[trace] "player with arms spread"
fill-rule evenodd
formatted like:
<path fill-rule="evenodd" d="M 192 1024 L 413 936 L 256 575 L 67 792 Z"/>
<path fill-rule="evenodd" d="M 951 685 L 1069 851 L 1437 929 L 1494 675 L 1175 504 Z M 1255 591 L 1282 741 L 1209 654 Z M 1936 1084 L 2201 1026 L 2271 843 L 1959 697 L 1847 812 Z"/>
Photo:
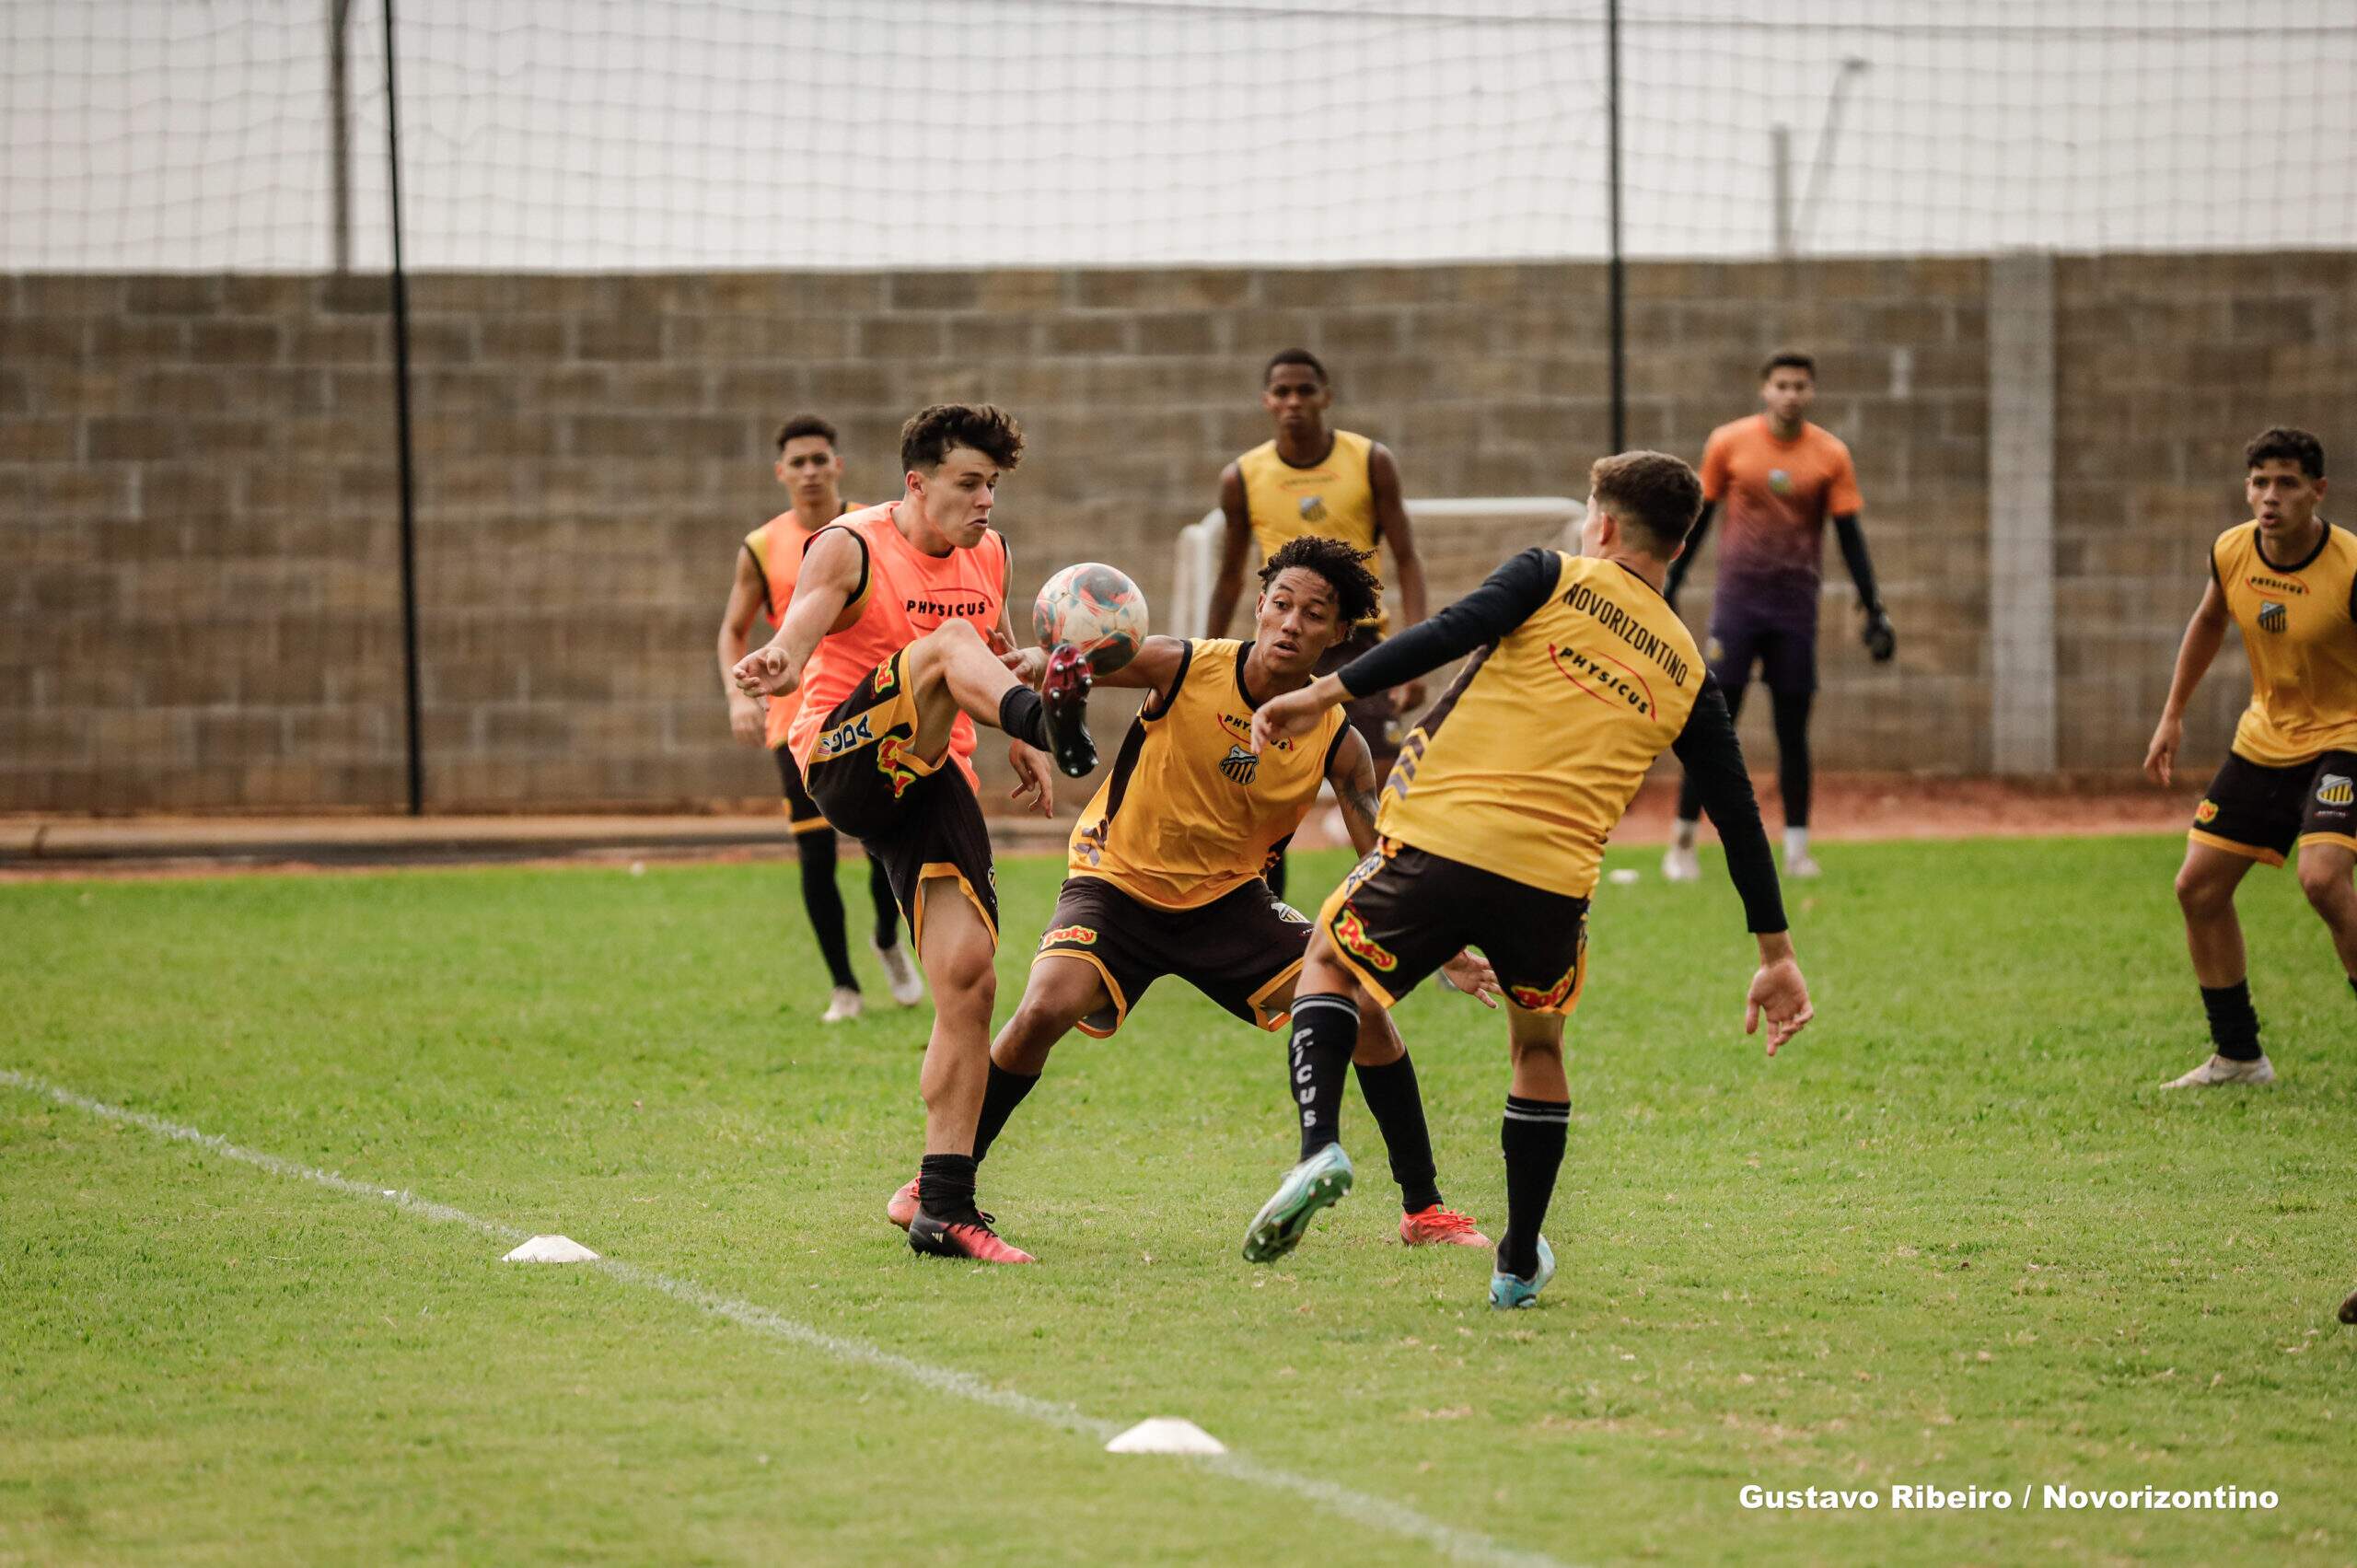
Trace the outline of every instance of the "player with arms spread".
<path fill-rule="evenodd" d="M 1296 348 L 1281 351 L 1264 367 L 1261 402 L 1275 426 L 1274 437 L 1237 458 L 1221 474 L 1219 499 L 1225 524 L 1221 559 L 1210 597 L 1207 634 L 1223 638 L 1242 592 L 1247 553 L 1256 542 L 1265 561 L 1295 537 L 1330 536 L 1371 555 L 1385 544 L 1390 549 L 1409 626 L 1425 619 L 1425 577 L 1406 509 L 1398 463 L 1387 448 L 1364 436 L 1329 427 L 1326 419 L 1332 403 L 1330 377 L 1315 354 Z M 1368 744 L 1377 780 L 1386 777 L 1398 751 L 1398 717 L 1422 705 L 1423 683 L 1411 680 L 1399 691 L 1372 692 L 1349 703 L 1346 718 Z M 1316 674 L 1329 673 L 1376 645 L 1389 629 L 1380 599 L 1374 612 L 1331 648 Z M 1281 857 L 1267 877 L 1280 899 L 1284 894 L 1284 863 Z"/>
<path fill-rule="evenodd" d="M 1106 778 L 1070 839 L 1069 876 L 1040 944 L 1020 1006 L 996 1038 L 974 1151 L 979 1162 L 1042 1072 L 1054 1047 L 1074 1027 L 1099 1039 L 1113 1035 L 1157 977 L 1180 978 L 1239 1018 L 1273 1032 L 1284 1025 L 1310 931 L 1306 921 L 1277 899 L 1262 878 L 1315 801 L 1322 779 L 1334 786 L 1353 842 L 1364 854 L 1375 844 L 1377 783 L 1364 739 L 1330 709 L 1306 733 L 1257 754 L 1247 745 L 1257 703 L 1306 685 L 1328 649 L 1370 614 L 1381 592 L 1360 551 L 1333 539 L 1305 535 L 1278 548 L 1261 569 L 1253 640 L 1147 638 L 1134 659 L 1097 682 L 1148 692 Z M 1408 1244 L 1491 1245 L 1468 1217 L 1443 1203 L 1414 1068 L 1386 1015 L 1371 1008 L 1354 1042 L 1358 1081 L 1384 1137 L 1402 1195 L 1401 1239 Z M 1482 959 L 1460 952 L 1443 968 L 1455 986 L 1488 1000 L 1495 979 Z M 922 1183 L 910 1183 L 887 1209 L 896 1223 L 907 1223 Z"/>
<path fill-rule="evenodd" d="M 1666 593 L 1672 607 L 1720 503 L 1728 510 L 1709 631 L 1710 664 L 1733 715 L 1739 715 L 1753 666 L 1759 664 L 1771 698 L 1785 826 L 1783 867 L 1787 876 L 1814 877 L 1820 871 L 1808 848 L 1812 778 L 1807 727 L 1817 683 L 1816 647 L 1819 609 L 1823 526 L 1830 517 L 1864 617 L 1863 638 L 1875 662 L 1887 662 L 1895 653 L 1895 634 L 1881 604 L 1859 518 L 1862 504 L 1849 449 L 1837 436 L 1805 418 L 1816 390 L 1814 360 L 1788 351 L 1772 355 L 1762 368 L 1761 413 L 1721 426 L 1708 438 L 1701 475 L 1705 504 L 1684 554 L 1670 569 Z M 1700 876 L 1695 848 L 1702 796 L 1690 775 L 1681 791 L 1673 842 L 1661 868 L 1668 881 L 1693 881 Z"/>
<path fill-rule="evenodd" d="M 2357 993 L 2357 536 L 2316 515 L 2327 489 L 2322 443 L 2306 431 L 2276 426 L 2259 434 L 2246 448 L 2246 494 L 2253 517 L 2219 536 L 2211 551 L 2211 579 L 2182 641 L 2163 714 L 2143 766 L 2158 785 L 2171 783 L 2187 704 L 2221 647 L 2229 619 L 2239 628 L 2250 668 L 2253 698 L 2237 725 L 2230 752 L 2197 808 L 2176 888 L 2213 1043 L 2212 1057 L 2164 1087 L 2267 1085 L 2276 1076 L 2258 1039 L 2259 1026 L 2249 994 L 2246 948 L 2235 905 L 2235 889 L 2254 863 L 2280 866 L 2296 848 L 2300 886 L 2327 927 L 2353 993 Z"/>
<path fill-rule="evenodd" d="M 1774 866 L 1724 700 L 1659 587 L 1701 505 L 1700 482 L 1681 460 L 1639 450 L 1595 463 L 1579 556 L 1534 547 L 1506 562 L 1474 593 L 1338 672 L 1261 705 L 1252 723 L 1256 746 L 1306 734 L 1333 704 L 1475 655 L 1411 736 L 1383 793 L 1378 845 L 1324 902 L 1295 992 L 1292 1056 L 1301 1105 L 1301 1159 L 1252 1223 L 1245 1256 L 1255 1259 L 1264 1236 L 1295 1233 L 1350 1185 L 1350 1164 L 1338 1141 L 1342 1074 L 1359 1028 L 1353 983 L 1387 1009 L 1459 947 L 1477 946 L 1493 966 L 1508 1003 L 1512 1078 L 1502 1129 L 1509 1215 L 1490 1292 L 1493 1307 L 1529 1307 L 1553 1273 L 1553 1256 L 1540 1233 L 1567 1139 L 1569 1096 L 1561 1040 L 1586 978 L 1586 912 L 1606 842 L 1660 751 L 1672 749 L 1704 792 L 1761 958 L 1747 998 L 1746 1031 L 1767 1018 L 1771 1055 L 1813 1016 L 1805 981 L 1792 951 Z"/>
<path fill-rule="evenodd" d="M 991 405 L 940 404 L 921 411 L 901 429 L 902 498 L 846 516 L 812 537 L 787 615 L 774 640 L 737 664 L 733 676 L 748 694 L 803 694 L 787 743 L 821 812 L 885 864 L 936 1004 L 920 1082 L 926 1109 L 923 1204 L 909 1233 L 917 1252 L 1010 1264 L 1032 1260 L 997 1237 L 975 1206 L 973 1134 L 986 1077 L 998 915 L 992 852 L 970 761 L 977 719 L 1006 731 L 1020 787 L 1044 815 L 1051 806 L 1045 750 L 1072 776 L 1088 772 L 1097 757 L 1085 723 L 1089 670 L 1076 648 L 1060 647 L 1045 660 L 1039 692 L 1020 681 L 1006 603 L 1010 554 L 989 521 L 1001 477 L 1017 465 L 1024 443 L 1015 420 Z"/>
<path fill-rule="evenodd" d="M 759 700 L 737 689 L 732 671 L 748 651 L 756 618 L 782 625 L 810 535 L 853 509 L 839 490 L 843 467 L 833 425 L 815 415 L 803 414 L 785 422 L 776 436 L 775 477 L 793 497 L 791 506 L 749 534 L 737 554 L 735 575 L 719 631 L 717 651 L 733 733 L 742 744 L 768 746 L 776 759 L 784 807 L 798 857 L 803 900 L 834 986 L 822 1022 L 856 1018 L 862 1010 L 861 992 L 850 961 L 842 901 L 836 884 L 837 837 L 809 796 L 785 741 L 800 703 L 795 694 Z M 911 1006 L 923 998 L 923 981 L 898 939 L 899 915 L 888 877 L 880 860 L 869 859 L 870 892 L 875 912 L 874 946 L 896 1002 Z"/>

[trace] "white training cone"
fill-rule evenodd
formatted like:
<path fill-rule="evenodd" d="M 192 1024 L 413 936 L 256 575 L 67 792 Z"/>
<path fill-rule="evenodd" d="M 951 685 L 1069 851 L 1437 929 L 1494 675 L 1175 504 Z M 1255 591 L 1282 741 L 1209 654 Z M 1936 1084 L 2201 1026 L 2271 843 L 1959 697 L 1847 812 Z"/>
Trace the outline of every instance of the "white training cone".
<path fill-rule="evenodd" d="M 598 1260 L 599 1255 L 565 1236 L 536 1236 L 505 1255 L 502 1260 L 513 1262 L 568 1263 Z"/>
<path fill-rule="evenodd" d="M 1143 1422 L 1114 1437 L 1107 1446 L 1108 1452 L 1135 1454 L 1214 1455 L 1227 1452 L 1224 1445 L 1192 1423 L 1182 1418 L 1156 1417 Z"/>

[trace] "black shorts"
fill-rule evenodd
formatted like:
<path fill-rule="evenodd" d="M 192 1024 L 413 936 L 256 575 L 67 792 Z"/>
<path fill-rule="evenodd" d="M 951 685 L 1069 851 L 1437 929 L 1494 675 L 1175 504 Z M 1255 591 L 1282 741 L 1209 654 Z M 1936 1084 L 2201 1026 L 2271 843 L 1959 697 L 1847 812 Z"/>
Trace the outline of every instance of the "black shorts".
<path fill-rule="evenodd" d="M 2357 751 L 2339 750 L 2325 753 L 2312 761 L 2286 767 L 2267 766 L 2230 753 L 2197 808 L 2189 840 L 2280 866 L 2295 846 L 2313 842 L 2334 843 L 2357 852 Z"/>
<path fill-rule="evenodd" d="M 1793 616 L 1749 612 L 1733 606 L 1723 615 L 1713 614 L 1706 647 L 1706 662 L 1722 687 L 1733 695 L 1748 682 L 1756 664 L 1769 691 L 1789 696 L 1811 694 L 1817 689 L 1817 631 L 1814 616 L 1805 625 Z"/>
<path fill-rule="evenodd" d="M 1381 1004 L 1389 1008 L 1465 947 L 1479 947 L 1493 968 L 1508 1000 L 1524 1010 L 1569 1016 L 1578 1005 L 1585 976 L 1587 900 L 1545 890 L 1385 838 L 1327 900 L 1317 918 L 1343 961 Z"/>
<path fill-rule="evenodd" d="M 781 745 L 773 752 L 780 772 L 782 797 L 791 831 L 797 835 L 829 828 L 829 824 L 809 794 L 790 750 Z"/>
<path fill-rule="evenodd" d="M 1080 1020 L 1078 1028 L 1099 1039 L 1115 1033 L 1153 980 L 1167 974 L 1180 978 L 1237 1017 L 1271 1031 L 1283 1028 L 1290 1008 L 1290 990 L 1303 964 L 1311 926 L 1257 877 L 1206 905 L 1180 912 L 1146 904 L 1095 877 L 1067 878 L 1034 962 L 1053 954 L 1085 960 L 1097 970 L 1110 997 L 1110 1008 Z"/>
<path fill-rule="evenodd" d="M 1400 749 L 1401 723 L 1397 697 L 1388 690 L 1345 701 L 1345 722 L 1364 738 L 1376 761 L 1378 785 L 1386 772 L 1386 761 L 1396 757 Z M 1361 625 L 1326 651 L 1315 667 L 1314 675 L 1331 674 L 1384 641 L 1371 625 Z"/>
<path fill-rule="evenodd" d="M 904 679 L 904 649 L 877 666 L 828 714 L 804 774 L 809 796 L 830 825 L 860 841 L 869 856 L 883 865 L 921 958 L 925 887 L 936 879 L 954 878 L 984 918 L 994 947 L 997 937 L 998 910 L 991 841 L 978 800 L 963 772 L 947 755 L 927 761 L 911 749 L 917 725 L 916 703 Z"/>

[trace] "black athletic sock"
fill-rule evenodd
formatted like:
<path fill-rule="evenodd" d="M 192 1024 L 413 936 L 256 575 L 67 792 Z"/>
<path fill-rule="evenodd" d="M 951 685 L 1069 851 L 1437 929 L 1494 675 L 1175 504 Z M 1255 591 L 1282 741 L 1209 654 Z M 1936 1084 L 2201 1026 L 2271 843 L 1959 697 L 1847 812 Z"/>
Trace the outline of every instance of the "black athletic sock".
<path fill-rule="evenodd" d="M 1436 1169 L 1414 1066 L 1405 1053 L 1396 1063 L 1380 1066 L 1357 1065 L 1355 1071 L 1360 1088 L 1387 1146 L 1392 1175 L 1401 1189 L 1403 1211 L 1412 1214 L 1442 1202 L 1436 1180 Z"/>
<path fill-rule="evenodd" d="M 1265 874 L 1264 878 L 1276 898 L 1282 901 L 1285 895 L 1288 858 L 1281 855 L 1273 865 Z"/>
<path fill-rule="evenodd" d="M 1289 1060 L 1293 1097 L 1300 1109 L 1300 1157 L 1306 1159 L 1328 1144 L 1339 1143 L 1339 1116 L 1359 1023 L 1359 1008 L 1346 993 L 1323 993 L 1295 999 Z"/>
<path fill-rule="evenodd" d="M 983 1160 L 1012 1113 L 1038 1083 L 1040 1075 L 1017 1074 L 1003 1068 L 993 1061 L 989 1065 L 985 1096 L 977 1128 L 973 1158 L 977 1165 Z"/>
<path fill-rule="evenodd" d="M 836 881 L 838 848 L 834 830 L 823 825 L 795 835 L 801 877 L 801 892 L 807 913 L 835 987 L 858 990 L 857 980 L 851 967 L 846 936 L 844 908 Z"/>
<path fill-rule="evenodd" d="M 1567 1142 L 1569 1102 L 1550 1102 L 1508 1095 L 1502 1122 L 1501 1145 L 1506 1167 L 1508 1196 L 1508 1225 L 1498 1253 L 1498 1268 L 1519 1278 L 1531 1279 L 1538 1271 L 1537 1247 Z"/>
<path fill-rule="evenodd" d="M 1046 726 L 1043 700 L 1037 691 L 1018 683 L 1002 695 L 999 707 L 999 727 L 1009 736 L 1041 749 L 1049 749 L 1051 744 Z"/>
<path fill-rule="evenodd" d="M 2264 1052 L 2258 1041 L 2259 1023 L 2254 1011 L 2247 979 L 2225 987 L 2200 987 L 2200 991 L 2216 1053 L 2231 1061 L 2246 1062 L 2258 1060 Z"/>
<path fill-rule="evenodd" d="M 1771 692 L 1771 717 L 1778 746 L 1778 772 L 1782 815 L 1787 828 L 1805 828 L 1810 820 L 1812 773 L 1807 726 L 1814 695 L 1812 691 Z"/>
<path fill-rule="evenodd" d="M 971 1222 L 975 1216 L 976 1160 L 972 1156 L 944 1154 L 927 1154 L 922 1157 L 920 1170 L 920 1204 L 924 1214 L 946 1224 Z"/>
<path fill-rule="evenodd" d="M 874 945 L 880 949 L 895 947 L 899 939 L 899 910 L 887 868 L 881 858 L 871 855 L 869 883 L 875 920 Z"/>

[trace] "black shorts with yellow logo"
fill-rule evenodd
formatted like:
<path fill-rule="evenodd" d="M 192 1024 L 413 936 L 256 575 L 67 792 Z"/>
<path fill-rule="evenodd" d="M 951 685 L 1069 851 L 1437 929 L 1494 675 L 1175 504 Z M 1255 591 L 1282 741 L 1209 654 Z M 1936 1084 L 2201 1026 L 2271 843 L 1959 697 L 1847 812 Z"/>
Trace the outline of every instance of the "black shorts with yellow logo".
<path fill-rule="evenodd" d="M 1317 918 L 1345 963 L 1382 1005 L 1390 1007 L 1465 947 L 1479 947 L 1493 968 L 1508 1000 L 1527 1011 L 1568 1015 L 1577 1006 L 1585 978 L 1587 900 L 1550 892 L 1385 838 L 1327 900 Z"/>
<path fill-rule="evenodd" d="M 2272 865 L 2281 865 L 2295 846 L 2313 842 L 2334 843 L 2357 852 L 2357 752 L 2342 750 L 2326 752 L 2313 761 L 2284 767 L 2263 765 L 2230 752 L 2197 808 L 2189 839 Z"/>
<path fill-rule="evenodd" d="M 809 794 L 791 752 L 786 747 L 779 746 L 773 752 L 780 772 L 782 798 L 791 831 L 797 835 L 827 828 L 829 824 Z"/>
<path fill-rule="evenodd" d="M 859 840 L 870 857 L 882 863 L 921 958 L 926 885 L 944 878 L 954 879 L 982 915 L 995 945 L 998 912 L 991 840 L 975 792 L 947 753 L 928 762 L 912 750 L 918 711 L 904 678 L 905 649 L 881 663 L 828 714 L 804 774 L 809 796 L 830 826 Z"/>
<path fill-rule="evenodd" d="M 1098 1039 L 1113 1034 L 1153 981 L 1166 974 L 1183 980 L 1237 1017 L 1271 1031 L 1283 1027 L 1289 1011 L 1291 989 L 1302 966 L 1311 926 L 1257 877 L 1206 905 L 1178 912 L 1150 905 L 1094 877 L 1067 878 L 1034 963 L 1051 955 L 1082 959 L 1097 970 L 1110 997 L 1110 1007 L 1082 1019 L 1077 1027 Z"/>

